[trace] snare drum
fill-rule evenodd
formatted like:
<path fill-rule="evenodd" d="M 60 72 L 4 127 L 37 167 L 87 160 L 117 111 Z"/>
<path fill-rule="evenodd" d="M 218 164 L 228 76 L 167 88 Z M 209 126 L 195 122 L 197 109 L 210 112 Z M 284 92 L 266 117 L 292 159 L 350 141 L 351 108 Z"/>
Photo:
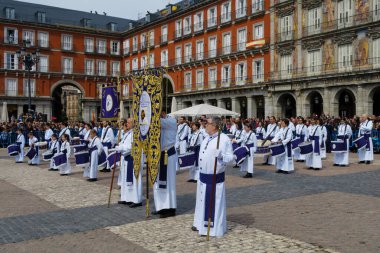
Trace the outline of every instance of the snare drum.
<path fill-rule="evenodd" d="M 10 145 L 7 147 L 8 151 L 8 155 L 11 156 L 16 156 L 21 152 L 20 145 L 15 144 L 11 144 L 13 145 Z"/>
<path fill-rule="evenodd" d="M 348 151 L 347 147 L 347 143 L 345 141 L 339 140 L 341 141 L 332 141 L 331 144 L 331 152 L 336 153 L 346 152 Z"/>
<path fill-rule="evenodd" d="M 44 161 L 49 161 L 53 158 L 54 154 L 51 150 L 49 150 L 47 151 L 42 154 L 43 160 Z"/>
<path fill-rule="evenodd" d="M 235 150 L 234 151 L 234 157 L 237 165 L 239 165 L 244 162 L 244 161 L 247 157 L 249 154 L 249 150 L 246 146 L 242 146 L 240 147 Z"/>
<path fill-rule="evenodd" d="M 312 142 L 303 142 L 298 145 L 298 146 L 300 149 L 300 154 L 303 155 L 308 155 L 312 153 L 313 153 L 313 147 Z"/>
<path fill-rule="evenodd" d="M 115 151 L 111 153 L 107 156 L 107 161 L 108 167 L 109 169 L 113 169 L 115 162 L 116 164 L 120 162 L 121 154 L 119 152 Z"/>
<path fill-rule="evenodd" d="M 32 147 L 32 149 L 31 147 L 25 155 L 27 157 L 31 160 L 37 155 L 37 153 L 36 149 Z"/>
<path fill-rule="evenodd" d="M 65 166 L 67 163 L 67 157 L 65 153 L 59 153 L 51 159 L 53 159 L 53 166 L 54 168 L 58 168 L 62 166 Z"/>
<path fill-rule="evenodd" d="M 189 152 L 179 155 L 178 156 L 178 161 L 180 170 L 190 169 L 191 168 L 195 166 L 196 160 L 196 156 L 194 152 Z"/>
<path fill-rule="evenodd" d="M 82 151 L 84 152 L 79 152 L 74 154 L 75 158 L 76 166 L 79 167 L 85 167 L 89 165 L 89 161 L 90 157 L 88 152 L 86 151 Z"/>
<path fill-rule="evenodd" d="M 366 147 L 367 143 L 367 142 L 364 136 L 360 136 L 362 137 L 359 137 L 353 141 L 358 150 L 360 150 Z"/>
<path fill-rule="evenodd" d="M 48 144 L 49 143 L 45 141 L 43 142 L 36 142 L 35 145 L 37 147 L 39 147 L 39 149 L 47 149 Z"/>
<path fill-rule="evenodd" d="M 71 141 L 71 145 L 75 146 L 76 145 L 80 145 L 81 143 L 80 138 L 78 137 L 74 137 Z"/>
<path fill-rule="evenodd" d="M 284 145 L 280 144 L 276 144 L 269 146 L 271 155 L 273 157 L 275 157 L 283 155 L 285 153 L 285 149 Z"/>
<path fill-rule="evenodd" d="M 300 148 L 297 146 L 301 143 L 301 139 L 300 138 L 296 138 L 292 140 L 291 143 L 292 149 L 294 150 Z"/>
<path fill-rule="evenodd" d="M 77 145 L 73 147 L 74 149 L 74 153 L 80 153 L 78 152 L 88 151 L 88 149 L 87 145 Z"/>

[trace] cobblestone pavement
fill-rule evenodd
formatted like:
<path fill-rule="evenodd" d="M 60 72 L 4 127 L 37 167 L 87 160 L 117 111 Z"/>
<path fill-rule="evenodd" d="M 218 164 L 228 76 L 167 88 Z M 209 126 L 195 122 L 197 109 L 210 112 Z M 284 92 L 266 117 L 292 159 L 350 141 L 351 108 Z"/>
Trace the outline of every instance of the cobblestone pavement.
<path fill-rule="evenodd" d="M 296 162 L 296 172 L 289 175 L 275 174 L 273 166 L 261 166 L 258 158 L 254 178 L 250 179 L 243 179 L 238 169 L 228 169 L 226 178 L 229 231 L 225 237 L 206 242 L 190 230 L 195 200 L 196 184 L 186 183 L 188 175 L 187 171 L 181 172 L 177 175 L 177 217 L 163 220 L 145 219 L 145 207 L 133 209 L 116 204 L 120 192 L 116 186 L 113 192 L 111 208 L 106 206 L 111 178 L 111 173 L 99 173 L 99 182 L 93 183 L 86 182 L 82 177 L 80 168 L 73 167 L 73 174 L 68 177 L 60 177 L 57 173 L 47 171 L 48 165 L 44 163 L 38 167 L 31 167 L 24 164 L 15 164 L 13 160 L 7 157 L 4 150 L 0 150 L 0 252 L 103 252 L 105 237 L 115 243 L 108 249 L 114 252 L 144 252 L 148 251 L 169 252 L 212 251 L 225 252 L 324 252 L 340 251 L 345 252 L 380 252 L 380 243 L 377 239 L 380 223 L 380 156 L 375 154 L 375 163 L 370 165 L 356 165 L 356 157 L 351 153 L 351 165 L 345 168 L 333 167 L 330 154 L 328 160 L 323 161 L 324 169 L 320 171 L 311 171 L 306 169 L 304 164 Z M 49 251 L 50 247 L 56 247 L 55 251 Z"/>

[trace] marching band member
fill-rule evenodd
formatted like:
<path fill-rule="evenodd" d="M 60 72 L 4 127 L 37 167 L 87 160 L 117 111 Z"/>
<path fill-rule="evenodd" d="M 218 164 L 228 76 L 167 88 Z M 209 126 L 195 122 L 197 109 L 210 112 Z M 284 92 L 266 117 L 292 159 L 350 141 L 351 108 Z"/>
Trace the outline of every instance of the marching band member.
<path fill-rule="evenodd" d="M 282 173 L 287 174 L 290 172 L 294 171 L 294 165 L 293 161 L 292 152 L 291 142 L 293 135 L 293 131 L 288 127 L 289 125 L 289 120 L 287 119 L 282 119 L 280 122 L 281 126 L 280 130 L 272 140 L 271 142 L 274 143 L 281 143 L 285 148 L 285 153 L 276 157 L 276 166 L 277 170 L 276 173 Z"/>
<path fill-rule="evenodd" d="M 63 134 L 61 137 L 63 142 L 60 148 L 60 151 L 65 154 L 66 154 L 67 159 L 67 163 L 64 165 L 59 167 L 60 175 L 63 176 L 68 176 L 71 172 L 72 170 L 71 165 L 69 160 L 71 152 L 70 144 L 69 139 L 70 141 L 70 138 L 68 134 Z"/>
<path fill-rule="evenodd" d="M 35 144 L 36 143 L 38 142 L 38 139 L 34 136 L 32 131 L 28 133 L 29 141 L 28 139 L 29 145 L 30 148 L 35 148 L 35 149 L 37 153 L 34 157 L 34 158 L 28 161 L 28 165 L 35 166 L 40 164 L 39 153 L 39 147 L 36 147 Z"/>
<path fill-rule="evenodd" d="M 163 111 L 160 118 L 161 126 L 161 134 L 160 138 L 161 146 L 161 156 L 158 176 L 153 188 L 154 200 L 156 211 L 152 214 L 160 214 L 160 218 L 164 218 L 172 216 L 175 216 L 176 212 L 177 203 L 176 202 L 176 167 L 178 162 L 178 158 L 176 152 L 175 144 L 176 144 L 177 131 L 177 127 L 176 120 L 170 116 L 167 116 L 165 111 Z"/>
<path fill-rule="evenodd" d="M 360 118 L 360 122 L 361 122 L 359 129 L 359 136 L 364 136 L 365 139 L 367 144 L 365 148 L 358 150 L 359 163 L 364 163 L 369 164 L 374 160 L 373 149 L 373 145 L 371 135 L 373 126 L 373 122 L 369 119 L 367 114 L 363 114 Z"/>
<path fill-rule="evenodd" d="M 321 150 L 321 159 L 325 159 L 327 158 L 326 151 L 326 146 L 327 134 L 327 130 L 325 126 L 323 125 L 323 121 L 322 119 L 318 119 L 317 122 L 318 125 L 320 126 L 322 135 Z"/>
<path fill-rule="evenodd" d="M 291 130 L 292 134 L 292 138 L 295 134 L 296 130 L 296 128 L 293 122 L 289 120 L 289 123 L 288 128 Z"/>
<path fill-rule="evenodd" d="M 246 146 L 249 150 L 249 154 L 248 156 L 240 166 L 240 170 L 244 172 L 247 172 L 245 176 L 242 177 L 247 178 L 252 178 L 254 170 L 254 154 L 256 150 L 257 146 L 257 141 L 255 133 L 253 133 L 252 129 L 252 125 L 248 123 L 245 123 L 244 128 L 245 132 L 246 132 L 242 145 Z"/>
<path fill-rule="evenodd" d="M 186 122 L 185 116 L 184 118 L 183 116 L 178 119 L 178 126 L 176 136 L 176 142 L 175 147 L 179 152 L 179 154 L 183 154 L 186 153 L 187 147 L 188 137 L 190 129 Z"/>
<path fill-rule="evenodd" d="M 200 235 L 206 235 L 208 229 L 209 209 L 212 204 L 211 224 L 210 235 L 220 237 L 224 235 L 227 231 L 226 212 L 226 199 L 224 179 L 225 179 L 225 170 L 228 165 L 232 165 L 235 161 L 230 138 L 221 132 L 219 139 L 219 148 L 217 148 L 218 143 L 218 133 L 221 121 L 220 117 L 214 117 L 207 119 L 206 131 L 210 136 L 202 142 L 200 150 L 199 163 L 200 171 L 200 175 L 197 186 L 196 204 L 195 209 L 194 220 L 192 230 L 196 231 L 198 230 Z M 210 198 L 213 186 L 214 170 L 215 159 L 217 159 L 215 197 L 212 198 L 213 203 L 211 204 L 211 198 Z"/>
<path fill-rule="evenodd" d="M 203 140 L 204 139 L 208 137 L 208 135 L 205 129 L 206 129 L 206 125 L 207 121 L 206 119 L 200 119 L 200 125 L 201 123 L 200 127 L 200 131 L 203 136 Z"/>
<path fill-rule="evenodd" d="M 265 135 L 266 135 L 266 132 L 264 127 L 262 127 L 262 123 L 260 120 L 258 123 L 258 126 L 255 131 L 256 132 L 256 136 L 257 140 L 263 140 Z"/>
<path fill-rule="evenodd" d="M 71 139 L 71 133 L 69 127 L 68 129 L 68 124 L 65 122 L 61 124 L 61 130 L 58 137 L 59 141 L 64 142 L 61 139 L 61 137 L 64 135 L 62 134 L 67 134 L 69 137 L 68 141 L 72 140 Z"/>
<path fill-rule="evenodd" d="M 25 142 L 25 138 L 23 134 L 23 130 L 22 128 L 18 128 L 17 131 L 18 135 L 16 140 L 16 144 L 20 146 L 20 153 L 15 157 L 16 161 L 16 163 L 22 163 L 24 160 L 24 152 Z"/>
<path fill-rule="evenodd" d="M 86 136 L 87 130 L 84 123 L 82 122 L 80 122 L 80 127 L 78 132 L 79 136 L 80 139 L 84 139 L 85 134 Z"/>
<path fill-rule="evenodd" d="M 322 141 L 322 132 L 320 126 L 316 124 L 316 120 L 312 118 L 310 121 L 311 124 L 309 128 L 309 139 L 312 143 L 313 147 L 313 152 L 310 154 L 306 156 L 306 165 L 307 165 L 309 169 L 320 170 L 322 167 L 322 162 L 320 153 L 320 149 Z"/>
<path fill-rule="evenodd" d="M 97 131 L 93 129 L 91 130 L 90 131 L 90 143 L 88 144 L 90 160 L 90 166 L 85 168 L 84 177 L 89 177 L 86 181 L 92 182 L 97 181 L 97 172 L 99 155 L 101 154 L 103 150 L 103 146 L 100 140 L 97 136 Z"/>
<path fill-rule="evenodd" d="M 244 132 L 242 128 L 242 123 L 240 122 L 238 122 L 234 125 L 236 125 L 235 135 L 234 133 L 235 139 L 234 137 L 233 143 L 237 143 L 239 146 L 242 141 L 243 141 L 244 137 Z"/>
<path fill-rule="evenodd" d="M 108 149 L 110 149 L 114 146 L 115 142 L 115 137 L 113 131 L 113 130 L 111 127 L 111 122 L 108 122 L 104 121 L 103 123 L 103 127 L 100 140 L 103 146 L 103 148 L 107 156 L 109 155 L 108 153 Z M 110 172 L 111 170 L 105 165 L 104 169 L 100 170 L 103 172 Z"/>
<path fill-rule="evenodd" d="M 342 119 L 339 126 L 338 127 L 338 132 L 337 139 L 342 141 L 346 143 L 347 151 L 339 152 L 334 152 L 334 166 L 339 166 L 343 167 L 348 165 L 349 163 L 349 140 L 352 135 L 352 131 L 351 127 L 347 124 L 346 123 L 344 119 Z"/>
<path fill-rule="evenodd" d="M 90 140 L 90 132 L 92 128 L 91 124 L 89 123 L 85 123 L 84 125 L 86 132 L 84 135 L 83 139 L 87 146 L 89 144 Z"/>
<path fill-rule="evenodd" d="M 278 131 L 278 126 L 276 122 L 276 118 L 273 116 L 271 116 L 270 119 L 270 123 L 267 127 L 266 133 L 264 136 L 264 141 L 271 141 L 276 135 Z M 263 165 L 275 165 L 275 160 L 272 156 L 268 155 L 265 155 L 264 157 L 264 161 Z"/>
<path fill-rule="evenodd" d="M 51 138 L 54 133 L 51 128 L 50 124 L 48 123 L 46 123 L 45 128 L 45 134 L 44 138 L 45 140 L 49 145 L 49 143 L 51 140 Z"/>
<path fill-rule="evenodd" d="M 296 127 L 296 138 L 300 138 L 300 143 L 302 143 L 308 140 L 308 129 L 304 123 L 304 118 L 300 116 L 296 119 L 298 119 L 298 123 Z M 295 153 L 294 154 L 294 158 L 295 158 L 297 162 L 304 162 L 305 160 L 305 155 L 303 155 L 300 153 L 300 149 L 296 149 L 292 151 Z"/>
<path fill-rule="evenodd" d="M 195 165 L 191 168 L 189 170 L 189 180 L 186 182 L 192 182 L 196 183 L 199 177 L 199 169 L 198 162 L 199 152 L 200 146 L 204 138 L 202 134 L 199 130 L 200 126 L 199 122 L 193 122 L 191 126 L 193 131 L 193 133 L 190 139 L 189 148 L 189 150 L 194 152 L 196 156 L 196 160 Z"/>
<path fill-rule="evenodd" d="M 125 204 L 132 208 L 142 206 L 142 171 L 140 171 L 138 180 L 136 178 L 134 172 L 133 163 L 133 159 L 131 153 L 132 149 L 133 137 L 133 118 L 129 118 L 123 125 L 124 135 L 119 144 L 116 148 L 122 155 L 121 160 L 121 166 L 120 170 L 121 180 L 121 198 L 118 204 Z M 143 165 L 143 161 L 141 167 L 141 169 Z"/>
<path fill-rule="evenodd" d="M 57 136 L 56 134 L 52 134 L 51 138 L 51 142 L 49 142 L 48 147 L 49 145 L 49 150 L 54 154 L 53 157 L 57 154 L 60 153 L 60 144 L 57 138 Z M 52 158 L 50 161 L 50 166 L 49 171 L 58 171 L 58 169 L 54 169 L 54 165 L 53 167 L 54 162 Z"/>
<path fill-rule="evenodd" d="M 230 133 L 234 135 L 235 135 L 236 129 L 237 131 L 236 120 L 233 118 L 231 118 L 230 123 L 231 121 Z"/>

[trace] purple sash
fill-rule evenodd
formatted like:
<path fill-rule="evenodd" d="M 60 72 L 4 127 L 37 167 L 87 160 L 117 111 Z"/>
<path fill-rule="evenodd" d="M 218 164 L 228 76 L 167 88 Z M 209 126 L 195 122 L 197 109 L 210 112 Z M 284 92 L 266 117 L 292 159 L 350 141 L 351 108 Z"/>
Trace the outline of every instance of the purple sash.
<path fill-rule="evenodd" d="M 311 136 L 310 135 L 309 139 L 314 142 L 314 147 L 313 151 L 314 151 L 313 153 L 320 155 L 320 149 L 319 140 L 319 136 L 313 136 L 315 135 Z"/>
<path fill-rule="evenodd" d="M 291 141 L 289 141 L 285 146 L 285 147 L 287 151 L 288 160 L 291 160 L 292 158 L 292 148 Z"/>
<path fill-rule="evenodd" d="M 195 166 L 198 166 L 199 154 L 200 150 L 200 146 L 199 145 L 195 146 L 189 147 L 189 150 L 194 152 L 196 159 Z"/>
<path fill-rule="evenodd" d="M 364 138 L 365 138 L 367 144 L 366 145 L 366 151 L 370 151 L 370 140 L 369 139 L 371 135 L 369 134 L 364 134 Z"/>
<path fill-rule="evenodd" d="M 127 156 L 126 155 L 124 159 L 127 163 L 126 180 L 128 186 L 134 185 L 133 184 L 133 172 L 134 174 L 133 165 L 133 157 L 130 155 Z"/>
<path fill-rule="evenodd" d="M 305 140 L 305 135 L 303 134 L 296 134 L 296 137 L 300 138 L 301 142 L 304 142 Z"/>
<path fill-rule="evenodd" d="M 168 188 L 167 187 L 167 165 L 165 165 L 165 151 L 162 151 L 161 154 L 160 163 L 159 178 L 158 180 L 159 188 L 164 189 Z M 172 147 L 167 152 L 169 158 L 171 156 L 177 153 L 174 147 Z"/>
<path fill-rule="evenodd" d="M 206 184 L 206 190 L 205 194 L 206 194 L 205 198 L 206 202 L 205 201 L 204 218 L 204 226 L 207 227 L 208 225 L 209 212 L 211 201 L 211 196 L 213 184 L 213 174 L 206 174 L 200 173 L 200 178 L 199 178 L 202 183 Z M 211 213 L 211 227 L 214 227 L 215 206 L 215 196 L 216 190 L 214 193 L 213 199 L 213 203 Z M 216 175 L 216 184 L 225 182 L 225 173 L 223 172 Z"/>
<path fill-rule="evenodd" d="M 253 143 L 251 144 L 246 144 L 246 146 L 248 149 L 249 150 L 248 155 L 249 157 L 251 154 L 250 149 L 255 146 L 254 145 Z"/>
<path fill-rule="evenodd" d="M 106 148 L 111 149 L 112 145 L 112 143 L 110 142 L 102 142 L 103 147 L 108 147 Z"/>

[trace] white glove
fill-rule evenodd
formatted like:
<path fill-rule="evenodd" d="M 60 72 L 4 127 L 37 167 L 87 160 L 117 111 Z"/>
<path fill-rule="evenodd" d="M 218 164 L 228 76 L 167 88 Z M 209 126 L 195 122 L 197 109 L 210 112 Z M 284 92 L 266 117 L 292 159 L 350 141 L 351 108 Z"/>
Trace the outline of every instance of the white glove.
<path fill-rule="evenodd" d="M 222 158 L 222 151 L 220 149 L 216 149 L 214 155 L 215 158 Z"/>

